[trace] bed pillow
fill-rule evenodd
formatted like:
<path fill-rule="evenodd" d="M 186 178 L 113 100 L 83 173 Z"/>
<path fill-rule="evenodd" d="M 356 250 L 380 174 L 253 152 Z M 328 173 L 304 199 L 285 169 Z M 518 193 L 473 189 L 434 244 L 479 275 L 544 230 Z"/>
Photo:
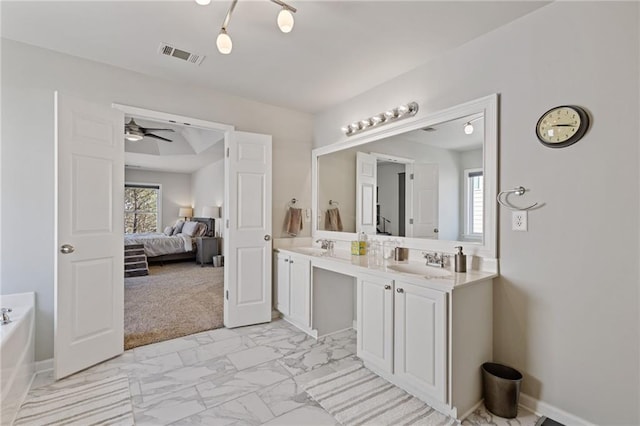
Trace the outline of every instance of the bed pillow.
<path fill-rule="evenodd" d="M 199 226 L 195 234 L 196 237 L 203 237 L 207 235 L 208 228 L 206 224 L 204 223 L 199 223 Z"/>
<path fill-rule="evenodd" d="M 174 227 L 170 226 L 166 226 L 163 232 L 166 236 L 171 236 L 174 230 Z"/>
<path fill-rule="evenodd" d="M 176 235 L 182 232 L 183 227 L 185 223 L 186 222 L 182 219 L 178 219 L 176 223 L 173 230 L 172 235 Z"/>
<path fill-rule="evenodd" d="M 182 233 L 188 236 L 193 237 L 199 228 L 200 222 L 190 221 L 189 222 L 185 222 L 182 228 Z"/>

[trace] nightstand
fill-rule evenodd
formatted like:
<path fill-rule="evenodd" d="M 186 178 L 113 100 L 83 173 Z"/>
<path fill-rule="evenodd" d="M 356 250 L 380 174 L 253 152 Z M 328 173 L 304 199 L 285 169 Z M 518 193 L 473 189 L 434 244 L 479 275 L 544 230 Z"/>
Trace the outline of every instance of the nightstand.
<path fill-rule="evenodd" d="M 208 263 L 213 263 L 213 256 L 220 254 L 218 250 L 219 242 L 220 238 L 216 237 L 198 237 L 195 239 L 196 241 L 197 250 L 196 255 L 196 262 L 203 266 Z"/>

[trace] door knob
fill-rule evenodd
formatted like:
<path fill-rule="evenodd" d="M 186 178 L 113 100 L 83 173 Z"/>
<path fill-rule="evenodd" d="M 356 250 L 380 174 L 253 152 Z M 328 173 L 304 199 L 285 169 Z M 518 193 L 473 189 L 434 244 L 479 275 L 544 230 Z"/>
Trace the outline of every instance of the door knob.
<path fill-rule="evenodd" d="M 74 252 L 75 250 L 74 246 L 67 244 L 63 244 L 60 249 L 61 253 L 65 254 L 69 254 Z"/>
<path fill-rule="evenodd" d="M 272 237 L 268 234 L 267 233 L 264 237 L 265 242 L 266 241 L 269 241 L 271 238 Z"/>

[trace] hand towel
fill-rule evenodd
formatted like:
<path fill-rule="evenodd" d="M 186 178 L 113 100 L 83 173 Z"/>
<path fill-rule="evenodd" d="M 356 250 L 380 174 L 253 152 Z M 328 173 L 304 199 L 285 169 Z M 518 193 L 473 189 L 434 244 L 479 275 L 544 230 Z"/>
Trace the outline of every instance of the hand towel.
<path fill-rule="evenodd" d="M 343 231 L 343 227 L 338 207 L 337 208 L 329 209 L 326 212 L 325 226 L 325 230 L 332 231 Z"/>
<path fill-rule="evenodd" d="M 285 220 L 286 222 L 287 233 L 291 236 L 296 236 L 303 228 L 302 213 L 302 209 L 290 207 L 287 212 L 287 216 Z"/>

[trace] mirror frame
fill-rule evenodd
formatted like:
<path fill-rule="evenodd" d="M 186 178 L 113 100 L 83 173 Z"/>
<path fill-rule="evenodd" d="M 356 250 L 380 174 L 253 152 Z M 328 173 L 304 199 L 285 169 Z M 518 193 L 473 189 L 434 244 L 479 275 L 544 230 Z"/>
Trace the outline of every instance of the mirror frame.
<path fill-rule="evenodd" d="M 351 241 L 357 239 L 357 233 L 317 230 L 319 209 L 318 202 L 318 156 L 332 153 L 410 131 L 434 125 L 483 111 L 485 119 L 485 138 L 483 148 L 483 170 L 491 172 L 488 177 L 486 171 L 484 182 L 484 232 L 482 244 L 475 242 L 451 241 L 402 237 L 372 236 L 368 237 L 383 238 L 392 238 L 401 240 L 404 247 L 421 250 L 438 251 L 453 253 L 455 246 L 463 246 L 464 251 L 468 254 L 491 259 L 497 259 L 497 213 L 496 202 L 498 175 L 498 94 L 494 94 L 477 99 L 420 117 L 420 113 L 414 117 L 390 127 L 382 127 L 346 140 L 312 150 L 312 204 L 314 213 L 312 217 L 312 233 L 313 239 L 323 238 L 341 241 Z"/>

